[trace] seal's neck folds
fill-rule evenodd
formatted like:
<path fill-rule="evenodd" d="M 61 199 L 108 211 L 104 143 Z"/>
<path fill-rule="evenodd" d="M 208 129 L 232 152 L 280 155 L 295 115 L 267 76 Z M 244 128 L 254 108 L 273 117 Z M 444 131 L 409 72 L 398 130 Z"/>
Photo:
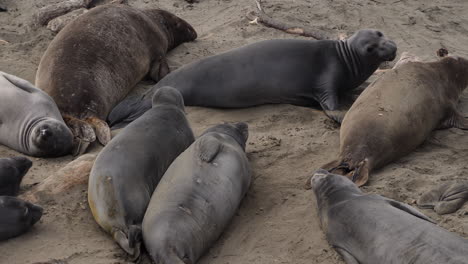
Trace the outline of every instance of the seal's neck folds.
<path fill-rule="evenodd" d="M 355 83 L 359 83 L 363 81 L 369 77 L 376 69 L 379 65 L 364 65 L 358 52 L 349 44 L 347 40 L 340 40 L 336 42 L 336 47 L 337 53 L 340 59 L 345 66 Z"/>
<path fill-rule="evenodd" d="M 32 143 L 32 134 L 34 130 L 34 128 L 42 122 L 48 119 L 47 117 L 41 117 L 43 118 L 34 119 L 30 120 L 30 122 L 25 123 L 21 130 L 21 133 L 19 133 L 20 140 L 19 141 L 21 145 L 20 147 L 25 151 L 29 153 L 30 153 L 34 150 L 32 148 L 34 147 Z"/>

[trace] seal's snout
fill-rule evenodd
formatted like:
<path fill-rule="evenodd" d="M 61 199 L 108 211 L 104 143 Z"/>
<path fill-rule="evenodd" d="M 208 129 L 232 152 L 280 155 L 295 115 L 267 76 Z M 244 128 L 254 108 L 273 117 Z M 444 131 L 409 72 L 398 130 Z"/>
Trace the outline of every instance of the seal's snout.
<path fill-rule="evenodd" d="M 25 157 L 14 157 L 12 158 L 11 158 L 14 162 L 16 166 L 19 170 L 22 175 L 26 174 L 28 170 L 32 167 L 32 163 L 33 164 L 31 160 Z"/>
<path fill-rule="evenodd" d="M 63 122 L 53 119 L 47 119 L 40 122 L 35 128 L 31 139 L 34 146 L 41 154 L 46 156 L 51 155 L 59 155 L 66 154 L 71 151 L 73 140 L 73 136 L 70 130 Z"/>
<path fill-rule="evenodd" d="M 247 139 L 248 141 L 249 133 L 248 128 L 248 124 L 244 122 L 238 122 L 233 124 L 241 134 L 246 143 Z"/>
<path fill-rule="evenodd" d="M 329 174 L 329 172 L 323 169 L 319 169 L 314 173 L 312 178 L 311 179 L 311 185 L 313 189 L 326 179 Z"/>
<path fill-rule="evenodd" d="M 396 57 L 397 50 L 397 46 L 396 43 L 391 40 L 385 40 L 381 45 L 380 50 L 379 50 L 381 54 L 380 54 L 383 60 L 388 61 L 393 61 Z"/>
<path fill-rule="evenodd" d="M 31 203 L 28 207 L 29 213 L 31 217 L 31 224 L 34 224 L 38 222 L 41 218 L 43 214 L 43 208 L 39 206 L 32 204 Z"/>

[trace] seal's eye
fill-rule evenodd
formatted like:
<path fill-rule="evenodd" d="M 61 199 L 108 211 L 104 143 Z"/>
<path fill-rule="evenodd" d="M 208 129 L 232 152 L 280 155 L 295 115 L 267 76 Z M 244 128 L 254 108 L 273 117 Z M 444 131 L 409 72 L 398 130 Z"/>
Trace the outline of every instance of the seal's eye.
<path fill-rule="evenodd" d="M 384 35 L 379 31 L 377 31 L 377 35 L 378 37 L 382 37 Z"/>
<path fill-rule="evenodd" d="M 368 53 L 370 53 L 375 49 L 372 47 L 368 47 L 367 50 Z"/>

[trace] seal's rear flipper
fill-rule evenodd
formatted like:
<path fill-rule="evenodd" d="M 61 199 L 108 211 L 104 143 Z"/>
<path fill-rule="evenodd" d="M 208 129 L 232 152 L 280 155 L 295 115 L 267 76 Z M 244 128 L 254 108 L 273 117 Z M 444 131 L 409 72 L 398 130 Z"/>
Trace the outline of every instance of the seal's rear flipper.
<path fill-rule="evenodd" d="M 352 180 L 356 185 L 360 187 L 366 184 L 369 178 L 369 163 L 368 159 L 364 159 L 364 160 L 360 162 L 356 168 L 348 173 L 346 176 Z"/>
<path fill-rule="evenodd" d="M 87 149 L 90 144 L 96 140 L 96 136 L 93 127 L 88 123 L 71 116 L 67 115 L 63 115 L 63 118 L 68 127 L 70 128 L 74 137 L 73 144 L 73 155 L 75 156 L 83 154 Z"/>
<path fill-rule="evenodd" d="M 332 173 L 343 175 L 340 173 L 335 171 L 342 163 L 341 159 L 336 159 L 338 160 L 334 160 L 320 167 L 320 168 L 329 172 L 334 172 Z M 313 174 L 309 176 L 306 176 L 306 182 L 304 186 L 306 190 L 307 189 L 308 190 L 312 188 L 311 181 L 312 178 L 314 174 Z"/>
<path fill-rule="evenodd" d="M 209 136 L 204 136 L 206 137 L 202 137 L 198 143 L 199 155 L 201 160 L 205 162 L 210 163 L 216 157 L 220 150 L 222 146 L 220 142 L 216 138 Z"/>
<path fill-rule="evenodd" d="M 0 71 L 0 75 L 1 75 L 7 80 L 15 86 L 21 89 L 26 92 L 30 93 L 34 93 L 40 91 L 41 91 L 29 82 L 25 80 L 10 74 L 3 72 Z"/>
<path fill-rule="evenodd" d="M 342 257 L 346 264 L 360 264 L 360 262 L 356 260 L 354 256 L 353 256 L 347 251 L 341 248 L 337 247 L 333 247 L 339 254 Z"/>
<path fill-rule="evenodd" d="M 451 115 L 442 122 L 438 128 L 440 129 L 453 128 L 451 127 L 458 128 L 464 130 L 468 130 L 468 120 L 457 111 L 455 109 Z"/>
<path fill-rule="evenodd" d="M 404 203 L 399 202 L 391 199 L 385 198 L 386 201 L 392 206 L 396 208 L 406 212 L 431 223 L 436 224 L 436 222 L 426 216 L 414 208 Z"/>
<path fill-rule="evenodd" d="M 452 213 L 455 212 L 462 207 L 464 203 L 468 201 L 468 182 L 463 182 L 461 183 L 445 184 L 437 188 L 425 193 L 418 199 L 417 203 L 420 208 L 433 208 L 439 215 Z"/>
<path fill-rule="evenodd" d="M 95 134 L 98 140 L 102 145 L 106 145 L 111 139 L 112 138 L 110 129 L 107 123 L 104 121 L 96 117 L 91 117 L 86 119 L 86 123 L 87 122 L 93 126 L 95 131 Z"/>
<path fill-rule="evenodd" d="M 123 231 L 119 230 L 115 230 L 113 233 L 113 237 L 115 241 L 119 244 L 121 248 L 127 252 L 131 257 L 131 261 L 135 261 L 140 258 L 141 250 L 141 243 L 142 239 L 141 226 L 131 225 L 128 231 L 128 237 Z"/>
<path fill-rule="evenodd" d="M 139 96 L 132 96 L 127 98 L 123 100 L 113 108 L 108 117 L 108 121 L 109 125 L 112 129 L 118 129 L 124 127 L 138 118 L 142 115 L 152 107 L 151 100 L 147 99 L 144 99 L 144 95 Z"/>

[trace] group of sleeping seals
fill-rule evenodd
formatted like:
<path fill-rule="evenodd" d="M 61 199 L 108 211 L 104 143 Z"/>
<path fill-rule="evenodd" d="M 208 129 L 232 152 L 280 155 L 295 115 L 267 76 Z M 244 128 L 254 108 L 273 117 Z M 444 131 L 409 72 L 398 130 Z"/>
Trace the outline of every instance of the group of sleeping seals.
<path fill-rule="evenodd" d="M 4 158 L 0 159 L 0 241 L 15 237 L 20 235 L 27 231 L 33 225 L 38 222 L 42 215 L 42 208 L 38 206 L 15 197 L 18 195 L 21 181 L 32 165 L 32 161 L 24 157 L 14 157 L 12 158 Z"/>

